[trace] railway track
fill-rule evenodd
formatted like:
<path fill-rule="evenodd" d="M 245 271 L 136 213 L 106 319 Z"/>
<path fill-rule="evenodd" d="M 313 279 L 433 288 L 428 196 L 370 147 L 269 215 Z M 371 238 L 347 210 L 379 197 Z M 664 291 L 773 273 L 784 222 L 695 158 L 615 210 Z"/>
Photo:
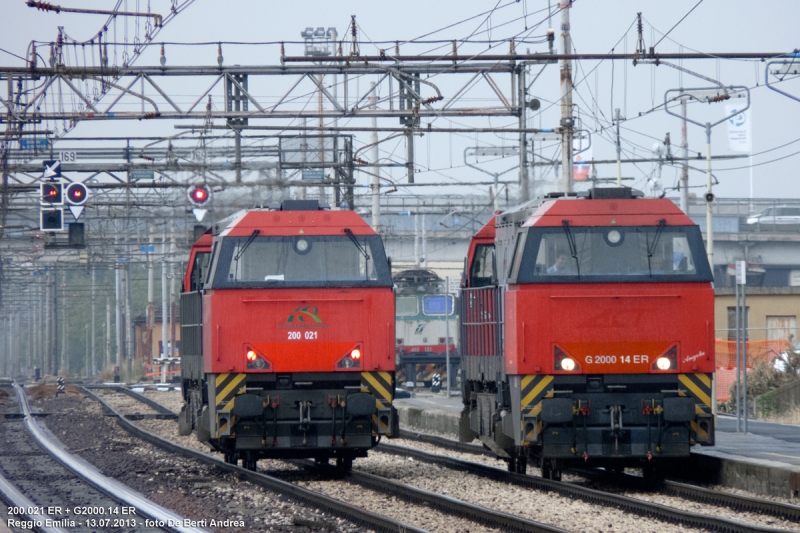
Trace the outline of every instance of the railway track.
<path fill-rule="evenodd" d="M 89 465 L 78 461 L 63 450 L 55 439 L 35 423 L 22 389 L 6 387 L 8 403 L 5 415 L 0 421 L 0 438 L 4 443 L 4 451 L 0 459 L 0 468 L 3 478 L 0 482 L 3 499 L 16 511 L 8 517 L 11 527 L 49 532 L 78 531 L 141 531 L 145 532 L 172 531 L 199 533 L 203 530 L 193 528 L 169 527 L 167 523 L 183 524 L 183 518 L 158 507 L 125 487 L 118 486 L 101 475 Z"/>
<path fill-rule="evenodd" d="M 348 477 L 349 481 L 369 489 L 383 492 L 388 495 L 439 509 L 505 530 L 526 531 L 551 531 L 559 529 L 541 524 L 530 524 L 520 523 L 518 517 L 458 501 L 435 493 L 414 488 L 385 478 L 354 470 Z M 585 488 L 581 499 L 591 503 L 621 508 L 626 511 L 684 525 L 690 525 L 717 531 L 753 531 L 772 532 L 781 531 L 773 528 L 755 528 L 750 524 L 743 524 L 721 519 L 709 519 L 705 516 L 688 513 L 653 504 L 645 505 L 646 510 L 639 506 L 640 500 L 629 498 L 630 504 L 621 504 L 617 496 Z M 527 476 L 514 476 L 530 482 L 544 481 L 544 484 L 526 486 L 550 492 L 555 492 L 575 499 L 577 493 L 556 490 L 564 484 Z M 432 442 L 472 453 L 483 454 L 482 447 L 462 444 L 448 439 L 432 438 Z M 420 461 L 437 462 L 428 454 L 405 448 L 398 448 L 395 452 L 404 457 L 413 457 Z M 485 467 L 492 475 L 493 479 L 507 483 L 510 477 L 506 471 L 490 467 Z M 152 405 L 152 401 L 147 401 L 148 405 L 166 416 L 170 411 L 159 404 Z M 309 462 L 296 462 L 307 469 L 319 472 L 320 466 Z M 453 463 L 442 465 L 451 468 L 464 469 L 464 465 Z M 140 401 L 141 395 L 129 391 L 125 393 Z M 586 498 L 587 491 L 593 492 L 594 498 Z M 388 445 L 381 444 L 377 449 L 392 448 Z M 125 418 L 135 418 L 132 414 Z M 328 475 L 334 475 L 329 469 Z M 413 436 L 407 433 L 406 437 Z"/>
<path fill-rule="evenodd" d="M 492 479 L 506 479 L 511 483 L 540 490 L 551 491 L 570 497 L 577 497 L 593 502 L 620 508 L 646 516 L 652 516 L 667 521 L 724 532 L 768 532 L 787 531 L 689 512 L 633 498 L 580 486 L 570 483 L 553 481 L 536 476 L 513 474 L 498 468 L 429 453 L 411 448 L 381 443 L 376 450 L 406 456 L 411 456 L 419 460 L 476 473 Z M 739 511 L 749 511 L 793 521 L 800 522 L 800 506 L 718 491 L 667 480 L 663 485 L 663 492 L 696 501 L 730 508 Z M 401 430 L 401 438 L 423 442 L 448 450 L 477 455 L 489 454 L 481 446 L 462 443 L 449 438 Z M 628 475 L 616 478 L 630 484 L 641 485 L 643 479 Z M 601 475 L 595 472 L 575 471 L 579 475 L 597 478 Z"/>
<path fill-rule="evenodd" d="M 83 388 L 85 394 L 101 404 L 106 412 L 114 416 L 121 428 L 137 438 L 182 457 L 198 461 L 222 471 L 235 474 L 239 477 L 265 489 L 281 494 L 303 504 L 343 518 L 361 526 L 381 532 L 389 532 L 406 531 L 410 533 L 426 533 L 424 530 L 390 518 L 375 515 L 359 508 L 268 475 L 244 469 L 238 466 L 229 464 L 209 454 L 181 446 L 142 429 L 133 423 L 124 415 L 118 412 L 91 390 Z M 167 410 L 161 406 L 156 407 L 148 402 L 142 401 L 166 415 Z M 144 396 L 132 393 L 133 397 L 141 401 Z"/>

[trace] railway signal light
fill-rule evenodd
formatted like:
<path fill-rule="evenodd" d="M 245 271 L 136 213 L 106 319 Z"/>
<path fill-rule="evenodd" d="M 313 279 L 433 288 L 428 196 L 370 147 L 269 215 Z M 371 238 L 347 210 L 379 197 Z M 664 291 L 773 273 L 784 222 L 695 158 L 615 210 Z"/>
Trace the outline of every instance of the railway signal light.
<path fill-rule="evenodd" d="M 70 184 L 66 189 L 66 200 L 71 205 L 84 205 L 88 198 L 88 189 L 84 184 L 76 182 Z"/>
<path fill-rule="evenodd" d="M 205 206 L 211 198 L 211 192 L 209 188 L 203 184 L 199 186 L 192 186 L 188 191 L 188 197 L 190 202 L 194 205 L 200 207 Z"/>
<path fill-rule="evenodd" d="M 42 182 L 40 188 L 40 202 L 42 206 L 54 206 L 63 205 L 63 184 L 60 182 L 53 181 L 51 182 Z"/>
<path fill-rule="evenodd" d="M 40 227 L 41 231 L 46 232 L 63 231 L 63 209 L 54 209 L 44 210 L 44 209 L 40 211 Z"/>

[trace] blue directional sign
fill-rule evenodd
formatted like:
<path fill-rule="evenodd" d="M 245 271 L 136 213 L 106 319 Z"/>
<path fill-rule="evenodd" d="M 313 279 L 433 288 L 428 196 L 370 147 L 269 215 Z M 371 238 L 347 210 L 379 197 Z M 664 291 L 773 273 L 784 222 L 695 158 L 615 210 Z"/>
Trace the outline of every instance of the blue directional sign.
<path fill-rule="evenodd" d="M 45 149 L 49 147 L 49 143 L 48 139 L 44 138 L 37 139 L 20 139 L 19 143 L 22 150 L 30 150 L 38 148 L 42 148 Z"/>
<path fill-rule="evenodd" d="M 50 178 L 59 178 L 62 176 L 61 171 L 61 160 L 44 160 L 43 163 L 44 167 L 44 171 L 43 178 L 47 179 Z"/>
<path fill-rule="evenodd" d="M 302 175 L 301 180 L 315 180 L 320 181 L 324 179 L 324 170 L 302 170 Z"/>
<path fill-rule="evenodd" d="M 143 252 L 147 253 L 151 253 L 155 252 L 155 246 L 153 245 L 143 245 L 145 246 L 140 246 L 140 251 Z"/>

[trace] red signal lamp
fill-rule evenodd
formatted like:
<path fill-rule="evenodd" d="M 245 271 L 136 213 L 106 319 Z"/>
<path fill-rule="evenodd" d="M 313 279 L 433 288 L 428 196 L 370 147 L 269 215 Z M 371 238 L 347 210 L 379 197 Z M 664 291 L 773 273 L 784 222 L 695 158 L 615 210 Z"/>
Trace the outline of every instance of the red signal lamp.
<path fill-rule="evenodd" d="M 211 192 L 209 188 L 205 186 L 192 186 L 188 191 L 188 198 L 193 205 L 198 206 L 202 206 L 207 203 L 211 196 Z"/>
<path fill-rule="evenodd" d="M 71 205 L 84 205 L 88 198 L 88 190 L 84 184 L 75 182 L 69 185 L 66 190 L 66 196 L 67 202 Z"/>

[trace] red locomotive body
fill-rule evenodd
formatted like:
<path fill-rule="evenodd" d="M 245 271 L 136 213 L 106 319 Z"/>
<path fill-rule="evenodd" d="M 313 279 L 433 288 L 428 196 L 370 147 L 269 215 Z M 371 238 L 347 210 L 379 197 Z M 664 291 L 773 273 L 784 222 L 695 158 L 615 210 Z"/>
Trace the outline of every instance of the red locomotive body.
<path fill-rule="evenodd" d="M 479 254 L 474 253 L 462 293 L 462 356 L 465 408 L 460 429 L 464 440 L 477 436 L 509 464 L 510 470 L 522 472 L 529 461 L 542 467 L 544 476 L 558 477 L 563 466 L 592 465 L 614 468 L 642 465 L 648 474 L 655 474 L 658 466 L 686 457 L 692 443 L 714 444 L 711 404 L 714 365 L 713 280 L 698 227 L 669 200 L 632 198 L 631 189 L 596 189 L 581 197 L 546 201 L 531 215 L 523 210 L 499 214 L 475 238 L 470 248 L 480 249 L 494 225 L 495 245 L 482 253 L 495 268 L 476 277 Z"/>
<path fill-rule="evenodd" d="M 199 438 L 223 452 L 230 463 L 242 458 L 246 467 L 253 468 L 259 457 L 313 457 L 324 462 L 335 456 L 339 465 L 349 468 L 354 457 L 364 456 L 381 435 L 396 436 L 398 419 L 392 403 L 394 395 L 394 298 L 389 263 L 379 236 L 354 212 L 320 210 L 316 202 L 285 201 L 279 209 L 243 212 L 233 217 L 228 225 L 202 237 L 193 249 L 182 298 L 183 388 L 186 407 L 181 414 L 181 431 L 188 434 L 194 428 Z M 203 274 L 201 285 L 194 271 L 198 267 Z"/>

